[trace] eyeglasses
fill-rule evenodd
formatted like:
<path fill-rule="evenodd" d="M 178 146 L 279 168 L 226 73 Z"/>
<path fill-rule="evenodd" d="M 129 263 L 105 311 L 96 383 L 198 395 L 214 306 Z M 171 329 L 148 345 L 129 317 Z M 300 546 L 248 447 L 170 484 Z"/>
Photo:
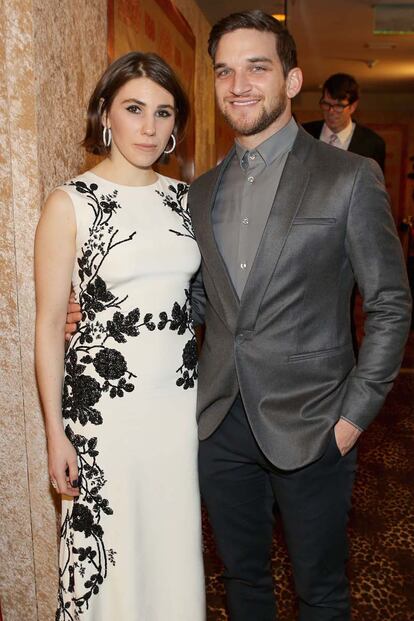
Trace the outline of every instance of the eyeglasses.
<path fill-rule="evenodd" d="M 342 104 L 338 103 L 332 104 L 327 101 L 323 99 L 319 100 L 319 104 L 322 110 L 329 111 L 332 109 L 335 112 L 339 113 L 343 112 L 343 110 L 351 105 L 350 103 L 346 104 Z"/>

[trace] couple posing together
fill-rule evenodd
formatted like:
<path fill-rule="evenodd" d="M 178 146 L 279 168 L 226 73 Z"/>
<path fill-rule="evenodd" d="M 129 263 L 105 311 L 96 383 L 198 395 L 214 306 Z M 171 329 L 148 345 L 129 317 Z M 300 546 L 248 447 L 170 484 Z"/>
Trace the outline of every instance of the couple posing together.
<path fill-rule="evenodd" d="M 222 163 L 190 186 L 154 173 L 152 166 L 164 152 L 172 151 L 186 124 L 188 101 L 170 67 L 156 55 L 133 52 L 114 61 L 99 81 L 89 103 L 85 148 L 107 158 L 90 170 L 52 192 L 43 210 L 36 237 L 37 330 L 36 353 L 38 380 L 45 413 L 51 482 L 63 497 L 57 621 L 202 621 L 205 617 L 199 490 L 206 505 L 224 570 L 230 621 L 274 621 L 276 612 L 270 563 L 274 506 L 280 514 L 293 568 L 301 621 L 349 621 L 349 592 L 345 569 L 347 553 L 346 526 L 356 465 L 356 440 L 378 413 L 398 371 L 410 322 L 410 297 L 402 255 L 380 169 L 374 162 L 317 141 L 297 125 L 291 114 L 291 99 L 300 91 L 302 80 L 293 39 L 279 22 L 259 10 L 227 16 L 212 28 L 209 43 L 219 108 L 236 135 L 235 145 Z M 357 281 L 366 312 L 365 337 L 355 362 L 350 329 L 350 296 Z M 65 354 L 63 337 L 68 297 L 72 286 L 83 313 Z M 206 325 L 198 369 L 195 324 Z"/>

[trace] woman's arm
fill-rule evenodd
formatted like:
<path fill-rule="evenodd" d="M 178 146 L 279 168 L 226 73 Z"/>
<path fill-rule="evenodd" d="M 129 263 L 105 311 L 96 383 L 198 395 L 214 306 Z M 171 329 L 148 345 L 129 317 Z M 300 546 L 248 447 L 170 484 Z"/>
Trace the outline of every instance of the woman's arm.
<path fill-rule="evenodd" d="M 35 355 L 37 379 L 45 417 L 48 452 L 49 473 L 51 480 L 57 483 L 56 489 L 59 493 L 74 496 L 79 496 L 77 460 L 76 451 L 65 434 L 62 417 L 61 397 L 64 367 L 64 331 L 67 302 L 71 287 L 71 280 L 75 258 L 76 222 L 71 198 L 64 191 L 56 190 L 49 197 L 43 209 L 36 233 L 35 242 L 36 323 Z"/>

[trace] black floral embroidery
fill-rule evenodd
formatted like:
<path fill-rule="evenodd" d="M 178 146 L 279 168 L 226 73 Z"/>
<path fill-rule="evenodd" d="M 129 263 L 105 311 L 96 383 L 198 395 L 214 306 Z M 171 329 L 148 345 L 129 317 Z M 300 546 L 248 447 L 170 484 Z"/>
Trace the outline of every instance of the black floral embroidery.
<path fill-rule="evenodd" d="M 192 370 L 196 368 L 198 361 L 198 357 L 197 344 L 195 339 L 190 339 L 192 340 L 188 341 L 184 348 L 182 356 L 183 358 L 183 366 L 190 370 Z"/>
<path fill-rule="evenodd" d="M 121 240 L 114 224 L 114 216 L 121 207 L 117 201 L 117 189 L 110 194 L 98 196 L 98 184 L 76 181 L 68 183 L 85 197 L 94 217 L 77 263 L 79 279 L 79 299 L 83 315 L 81 324 L 67 351 L 65 359 L 65 379 L 62 398 L 63 417 L 67 421 L 65 432 L 76 449 L 78 458 L 80 495 L 63 516 L 61 531 L 62 542 L 58 605 L 55 621 L 80 621 L 92 598 L 98 594 L 108 574 L 109 567 L 116 564 L 116 552 L 105 542 L 104 517 L 110 517 L 114 512 L 105 496 L 105 474 L 99 462 L 98 438 L 76 434 L 71 427 L 71 422 L 86 426 L 103 424 L 103 418 L 99 408 L 99 402 L 105 392 L 111 399 L 123 398 L 134 390 L 137 377 L 116 345 L 138 336 L 143 329 L 150 331 L 168 328 L 180 335 L 190 332 L 190 338 L 183 349 L 181 366 L 175 371 L 179 374 L 176 385 L 185 389 L 194 387 L 197 376 L 197 347 L 191 320 L 189 291 L 185 290 L 186 300 L 183 306 L 175 302 L 170 313 L 160 312 L 158 326 L 152 321 L 153 315 L 149 312 L 142 317 L 138 307 L 126 313 L 121 310 L 128 296 L 118 297 L 109 289 L 100 272 L 103 263 L 116 247 L 132 240 L 136 232 Z M 190 216 L 183 203 L 189 188 L 180 182 L 177 187 L 169 186 L 169 194 L 159 193 L 165 204 L 182 219 L 183 231 L 169 229 L 175 235 L 194 239 Z"/>
<path fill-rule="evenodd" d="M 181 307 L 176 301 L 171 311 L 170 316 L 165 311 L 159 314 L 158 330 L 163 330 L 169 323 L 169 329 L 176 331 L 182 336 L 187 330 L 191 333 L 191 337 L 184 347 L 182 355 L 182 365 L 175 371 L 181 375 L 176 382 L 176 386 L 182 386 L 184 389 L 193 388 L 198 375 L 197 368 L 198 353 L 196 339 L 191 318 L 191 297 L 189 291 L 185 290 L 186 298 L 185 304 Z M 163 200 L 163 204 L 168 207 L 182 219 L 182 226 L 185 231 L 185 233 L 172 229 L 168 229 L 177 236 L 188 237 L 195 241 L 190 214 L 184 201 L 188 192 L 188 185 L 179 182 L 176 187 L 172 185 L 168 186 L 169 193 L 157 191 Z"/>
<path fill-rule="evenodd" d="M 114 346 L 140 334 L 140 330 L 144 328 L 150 331 L 155 329 L 151 314 L 146 314 L 141 321 L 140 309 L 136 308 L 125 314 L 120 310 L 127 297 L 119 298 L 110 291 L 99 273 L 104 262 L 114 248 L 133 239 L 135 232 L 123 239 L 119 239 L 119 231 L 111 223 L 111 219 L 121 207 L 117 201 L 117 190 L 110 194 L 97 197 L 98 186 L 94 182 L 88 185 L 81 180 L 68 183 L 86 197 L 94 216 L 88 238 L 81 248 L 81 255 L 78 259 L 79 299 L 82 308 L 83 318 L 78 331 L 72 340 L 65 357 L 65 379 L 62 397 L 62 411 L 64 419 L 85 425 L 100 425 L 104 422 L 98 406 L 104 392 L 109 392 L 110 398 L 120 398 L 134 390 L 134 381 L 137 377 L 129 367 L 126 359 Z M 75 434 L 68 423 L 64 430 L 76 449 L 78 458 L 80 494 L 64 517 L 61 529 L 62 544 L 64 552 L 60 569 L 59 600 L 56 621 L 78 621 L 82 613 L 88 608 L 91 597 L 97 595 L 108 571 L 108 564 L 115 564 L 116 551 L 107 548 L 104 539 L 104 531 L 101 521 L 103 515 L 110 516 L 114 513 L 103 491 L 106 481 L 103 470 L 98 462 L 99 454 L 97 438 Z M 113 314 L 109 319 L 101 320 L 101 313 L 114 308 Z M 75 575 L 81 576 L 82 585 L 77 584 L 75 597 Z M 83 538 L 85 546 L 79 546 L 77 542 Z M 93 377 L 87 373 L 94 370 Z"/>
<path fill-rule="evenodd" d="M 185 290 L 186 299 L 184 305 L 180 306 L 178 302 L 175 302 L 169 316 L 167 312 L 163 311 L 159 315 L 158 329 L 163 331 L 168 324 L 170 330 L 176 331 L 181 335 L 187 331 L 191 333 L 191 337 L 184 347 L 182 357 L 182 365 L 175 371 L 181 375 L 176 381 L 176 385 L 185 389 L 193 388 L 198 377 L 197 360 L 198 360 L 196 339 L 191 317 L 191 303 L 189 290 Z"/>
<path fill-rule="evenodd" d="M 97 438 L 93 437 L 89 439 L 81 435 L 75 434 L 68 424 L 64 430 L 78 452 L 79 479 L 82 501 L 74 501 L 72 512 L 68 511 L 62 523 L 61 536 L 65 544 L 66 559 L 64 565 L 60 567 L 59 605 L 56 615 L 56 621 L 71 620 L 78 620 L 80 615 L 88 608 L 90 598 L 99 593 L 99 589 L 107 575 L 108 563 L 115 565 L 114 557 L 116 553 L 113 549 L 106 550 L 103 539 L 104 531 L 100 523 L 102 514 L 112 515 L 113 511 L 108 502 L 100 493 L 106 482 L 103 471 L 98 464 L 96 459 L 100 453 L 96 450 L 97 444 Z M 86 576 L 81 589 L 77 584 L 75 597 L 75 570 L 83 580 Z M 77 541 L 81 537 L 85 542 L 85 546 L 74 546 L 74 531 L 78 532 Z"/>
<path fill-rule="evenodd" d="M 186 206 L 184 206 L 184 200 L 188 192 L 188 185 L 183 183 L 178 183 L 176 187 L 172 185 L 168 185 L 169 194 L 164 194 L 166 193 L 156 190 L 163 200 L 163 204 L 171 209 L 175 213 L 179 215 L 182 220 L 182 226 L 186 232 L 184 233 L 173 229 L 169 229 L 170 231 L 178 236 L 188 237 L 195 240 L 190 214 Z"/>

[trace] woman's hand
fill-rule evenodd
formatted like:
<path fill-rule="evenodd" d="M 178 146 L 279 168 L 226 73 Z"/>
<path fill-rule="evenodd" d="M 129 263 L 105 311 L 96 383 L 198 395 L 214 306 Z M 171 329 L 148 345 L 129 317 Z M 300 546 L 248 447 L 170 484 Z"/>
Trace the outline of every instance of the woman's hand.
<path fill-rule="evenodd" d="M 78 467 L 77 462 L 77 454 L 75 449 L 63 431 L 48 438 L 48 454 L 49 474 L 52 485 L 57 493 L 75 497 L 79 495 Z"/>

